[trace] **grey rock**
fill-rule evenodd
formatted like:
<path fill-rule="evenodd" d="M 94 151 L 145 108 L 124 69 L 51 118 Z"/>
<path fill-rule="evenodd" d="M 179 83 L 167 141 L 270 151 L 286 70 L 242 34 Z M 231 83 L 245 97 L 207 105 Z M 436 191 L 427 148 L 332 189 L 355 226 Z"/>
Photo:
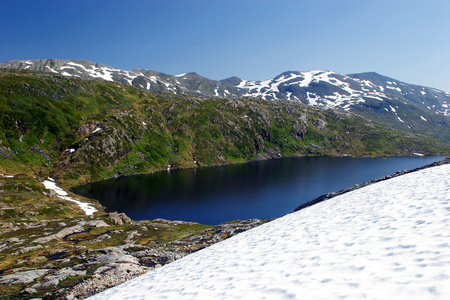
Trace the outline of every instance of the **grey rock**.
<path fill-rule="evenodd" d="M 101 220 L 94 220 L 86 222 L 87 227 L 88 226 L 97 227 L 108 227 L 111 225 L 108 225 L 105 221 Z"/>
<path fill-rule="evenodd" d="M 9 222 L 5 223 L 4 222 L 1 226 L 1 228 L 12 228 L 13 227 L 13 223 Z"/>
<path fill-rule="evenodd" d="M 136 273 L 140 274 L 144 272 L 149 270 L 149 268 L 144 266 L 140 266 L 139 264 L 127 263 L 111 263 L 97 269 L 94 273 L 95 274 L 104 276 L 106 275 L 113 276 L 117 276 L 118 273 Z"/>
<path fill-rule="evenodd" d="M 20 249 L 17 251 L 12 254 L 14 255 L 22 254 L 34 251 L 41 249 L 43 249 L 43 246 L 39 245 L 35 246 L 25 247 L 21 249 Z"/>
<path fill-rule="evenodd" d="M 97 269 L 91 278 L 82 282 L 74 287 L 73 288 L 70 293 L 76 297 L 82 299 L 87 296 L 93 295 L 113 286 L 115 286 L 140 275 L 152 269 L 147 267 L 131 263 L 111 263 Z"/>
<path fill-rule="evenodd" d="M 75 276 L 86 275 L 86 270 L 74 270 L 71 268 L 63 268 L 54 273 L 47 276 L 44 279 L 37 283 L 32 286 L 32 288 L 45 288 L 53 286 L 58 286 L 59 282 L 65 279 L 70 276 Z"/>
<path fill-rule="evenodd" d="M 142 235 L 137 232 L 137 231 L 133 231 L 128 234 L 126 240 L 125 238 L 125 243 L 129 243 L 128 244 L 133 242 L 133 238 L 139 236 L 140 236 Z"/>
<path fill-rule="evenodd" d="M 3 158 L 12 158 L 16 157 L 13 155 L 18 153 L 17 152 L 13 150 L 8 147 L 0 146 L 0 157 Z"/>
<path fill-rule="evenodd" d="M 147 249 L 133 253 L 134 256 L 139 258 L 141 264 L 148 266 L 155 267 L 158 265 L 164 265 L 172 262 L 181 258 L 188 253 L 180 253 L 161 250 L 153 249 Z"/>
<path fill-rule="evenodd" d="M 88 255 L 87 260 L 90 263 L 108 263 L 123 262 L 137 264 L 139 263 L 139 260 L 131 255 L 125 253 L 123 249 L 131 245 L 123 245 L 125 246 L 114 247 L 110 247 L 96 250 L 96 251 L 92 252 L 97 254 Z"/>
<path fill-rule="evenodd" d="M 84 227 L 80 225 L 76 225 L 71 227 L 65 228 L 57 233 L 47 236 L 42 237 L 35 239 L 32 243 L 44 244 L 52 241 L 61 239 L 68 235 L 76 233 L 85 231 Z"/>
<path fill-rule="evenodd" d="M 36 279 L 42 276 L 47 273 L 50 269 L 41 269 L 37 270 L 32 270 L 8 275 L 0 277 L 0 284 L 5 284 L 9 285 L 16 284 L 24 284 L 33 282 Z"/>
<path fill-rule="evenodd" d="M 94 244 L 99 243 L 107 239 L 110 239 L 111 237 L 111 236 L 107 234 L 103 234 L 99 236 L 93 240 L 92 240 L 87 243 L 92 244 Z"/>
<path fill-rule="evenodd" d="M 117 225 L 121 225 L 124 223 L 131 223 L 132 221 L 126 214 L 122 213 L 114 212 L 110 212 L 112 213 L 108 213 L 108 215 L 112 224 Z"/>
<path fill-rule="evenodd" d="M 25 288 L 23 291 L 24 294 L 32 294 L 37 293 L 37 290 L 33 288 Z"/>
<path fill-rule="evenodd" d="M 20 239 L 16 237 L 11 237 L 13 238 L 9 238 L 2 242 L 2 244 L 5 243 L 16 243 L 20 242 Z"/>
<path fill-rule="evenodd" d="M 122 225 L 123 223 L 123 222 L 118 213 L 117 212 L 113 212 L 108 214 L 110 219 L 111 223 L 115 225 Z"/>

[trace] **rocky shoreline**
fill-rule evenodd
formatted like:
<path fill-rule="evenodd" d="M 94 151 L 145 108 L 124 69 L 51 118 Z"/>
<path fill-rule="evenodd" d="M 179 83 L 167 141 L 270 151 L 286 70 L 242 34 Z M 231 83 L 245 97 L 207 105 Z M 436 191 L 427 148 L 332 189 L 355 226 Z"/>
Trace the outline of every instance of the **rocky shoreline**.
<path fill-rule="evenodd" d="M 261 220 L 252 220 L 221 224 L 204 230 L 197 234 L 190 235 L 182 239 L 164 243 L 151 243 L 145 246 L 137 243 L 138 237 L 142 237 L 148 230 L 176 230 L 176 226 L 195 225 L 195 223 L 159 219 L 152 221 L 132 221 L 123 214 L 117 219 L 117 213 L 109 214 L 109 222 L 94 218 L 90 221 L 80 220 L 73 226 L 65 228 L 55 234 L 36 238 L 33 242 L 36 246 L 28 247 L 20 247 L 20 238 L 11 238 L 1 243 L 2 250 L 14 248 L 16 254 L 23 254 L 38 250 L 48 249 L 47 255 L 35 257 L 35 263 L 45 262 L 40 269 L 27 270 L 19 268 L 15 270 L 7 270 L 11 274 L 0 277 L 0 285 L 13 285 L 22 287 L 20 293 L 23 298 L 39 297 L 43 299 L 82 299 L 119 284 L 181 258 L 186 255 L 209 246 L 241 232 L 255 227 L 261 224 Z M 60 243 L 71 238 L 75 240 L 92 228 L 108 228 L 116 226 L 116 219 L 121 221 L 134 229 L 127 233 L 122 245 L 94 249 L 79 245 L 76 241 L 72 248 L 62 247 L 51 249 L 48 243 Z M 88 243 L 95 245 L 107 239 L 117 238 L 117 232 L 110 230 L 89 240 Z M 69 254 L 70 250 L 75 250 L 74 254 Z M 77 264 L 70 263 L 77 260 Z"/>
<path fill-rule="evenodd" d="M 134 221 L 121 212 L 104 213 L 101 208 L 91 216 L 87 216 L 75 203 L 65 201 L 56 193 L 45 188 L 42 180 L 23 175 L 2 175 L 0 179 L 0 191 L 3 195 L 0 204 L 0 299 L 83 299 L 183 257 L 189 254 L 266 222 L 258 220 L 236 221 L 215 225 L 204 225 L 192 222 L 170 221 L 162 219 Z M 78 197 L 72 193 L 70 197 Z M 85 202 L 89 199 L 79 199 Z"/>

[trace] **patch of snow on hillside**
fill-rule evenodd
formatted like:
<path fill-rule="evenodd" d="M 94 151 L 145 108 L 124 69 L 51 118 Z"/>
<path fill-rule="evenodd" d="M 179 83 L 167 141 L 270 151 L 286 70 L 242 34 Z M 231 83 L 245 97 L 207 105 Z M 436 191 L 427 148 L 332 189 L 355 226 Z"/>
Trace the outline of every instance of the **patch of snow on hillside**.
<path fill-rule="evenodd" d="M 44 67 L 51 72 L 53 73 L 57 73 L 58 75 L 59 72 L 53 69 L 48 66 Z"/>
<path fill-rule="evenodd" d="M 399 92 L 403 92 L 402 91 L 399 87 L 396 87 L 386 86 L 387 89 L 391 89 L 396 90 Z"/>
<path fill-rule="evenodd" d="M 443 165 L 419 171 L 376 183 L 336 197 L 280 218 L 216 244 L 94 296 L 90 299 L 325 299 L 447 299 L 450 293 L 450 165 Z"/>
<path fill-rule="evenodd" d="M 422 120 L 427 121 L 427 119 L 422 116 L 420 116 Z"/>
<path fill-rule="evenodd" d="M 7 178 L 15 178 L 13 177 L 15 176 L 11 175 L 0 174 L 0 176 Z"/>
<path fill-rule="evenodd" d="M 405 123 L 398 115 L 397 118 L 400 122 Z"/>
<path fill-rule="evenodd" d="M 84 69 L 86 69 L 86 67 L 80 64 L 79 64 L 72 62 L 68 62 L 67 65 L 78 67 Z"/>
<path fill-rule="evenodd" d="M 68 196 L 68 193 L 61 188 L 57 186 L 53 179 L 49 177 L 49 179 L 44 181 L 43 184 L 45 188 L 54 191 L 61 199 L 69 201 L 74 202 L 84 211 L 86 215 L 92 215 L 95 211 L 96 213 L 97 209 L 91 205 L 80 201 Z"/>
<path fill-rule="evenodd" d="M 94 77 L 101 78 L 107 81 L 113 81 L 112 76 L 112 72 L 107 69 L 96 69 L 92 74 Z"/>
<path fill-rule="evenodd" d="M 311 94 L 308 90 L 306 93 L 309 105 L 316 106 L 318 105 L 317 100 L 318 100 L 318 96 L 316 94 L 312 93 Z"/>
<path fill-rule="evenodd" d="M 308 87 L 311 82 L 312 82 L 314 78 L 313 76 L 318 72 L 316 71 L 312 71 L 310 72 L 302 72 L 301 74 L 303 75 L 303 79 L 302 81 L 298 83 L 300 87 Z"/>
<path fill-rule="evenodd" d="M 371 98 L 379 101 L 383 101 L 383 98 L 380 97 L 375 95 L 370 94 L 365 96 L 367 98 Z"/>

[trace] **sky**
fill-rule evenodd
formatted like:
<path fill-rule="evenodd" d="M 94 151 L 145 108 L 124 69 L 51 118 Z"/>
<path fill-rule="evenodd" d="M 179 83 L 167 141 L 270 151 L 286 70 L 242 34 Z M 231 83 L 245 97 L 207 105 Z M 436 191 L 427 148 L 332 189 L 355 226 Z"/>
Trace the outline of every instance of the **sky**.
<path fill-rule="evenodd" d="M 141 68 L 154 70 L 172 75 L 189 72 L 194 72 L 212 79 L 219 80 L 234 76 L 249 80 L 263 80 L 271 78 L 285 71 L 328 70 L 346 74 L 372 71 L 402 81 L 450 91 L 450 1 L 446 0 L 375 0 L 225 0 L 157 0 L 98 0 L 94 1 L 84 0 L 15 0 L 3 1 L 0 22 L 0 62 L 18 59 L 84 59 L 121 69 Z"/>

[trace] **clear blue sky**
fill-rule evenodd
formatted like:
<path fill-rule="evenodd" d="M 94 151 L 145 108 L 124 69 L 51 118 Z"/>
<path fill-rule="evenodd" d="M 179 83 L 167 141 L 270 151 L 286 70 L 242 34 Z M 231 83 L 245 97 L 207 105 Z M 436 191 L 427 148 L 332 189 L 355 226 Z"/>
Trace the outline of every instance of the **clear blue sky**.
<path fill-rule="evenodd" d="M 450 1 L 446 0 L 276 0 L 269 1 L 261 0 L 157 0 L 56 0 L 49 1 L 29 0 L 3 1 L 1 7 L 0 62 L 16 59 L 72 58 L 85 59 L 123 69 L 140 68 L 151 69 L 170 74 L 195 72 L 206 77 L 218 80 L 233 76 L 251 80 L 265 80 L 288 70 L 305 71 L 323 69 L 347 74 L 372 71 L 404 81 L 450 91 Z"/>

